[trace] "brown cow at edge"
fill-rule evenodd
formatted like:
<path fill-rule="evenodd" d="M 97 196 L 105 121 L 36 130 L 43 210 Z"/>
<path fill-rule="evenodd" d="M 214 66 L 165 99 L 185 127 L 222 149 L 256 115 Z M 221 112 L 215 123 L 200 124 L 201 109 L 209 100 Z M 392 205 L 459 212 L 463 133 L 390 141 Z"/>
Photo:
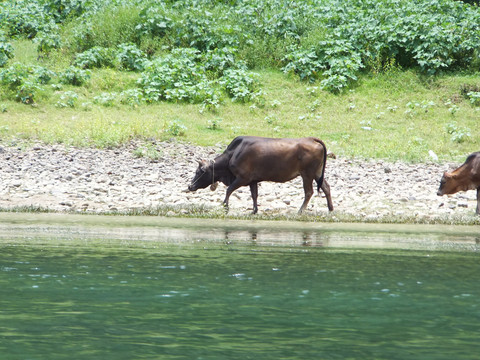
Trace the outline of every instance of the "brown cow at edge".
<path fill-rule="evenodd" d="M 449 173 L 450 172 L 445 172 L 442 177 L 437 195 L 440 196 L 447 194 L 453 194 L 460 191 L 477 190 L 477 201 L 476 214 L 480 215 L 480 152 L 475 152 L 468 156 L 465 162 L 458 168 Z"/>
<path fill-rule="evenodd" d="M 313 180 L 317 181 L 317 192 L 321 187 L 325 194 L 329 211 L 333 210 L 329 185 L 324 178 L 327 154 L 326 146 L 321 140 L 312 137 L 297 139 L 280 139 L 249 136 L 238 136 L 230 143 L 224 153 L 218 156 L 212 161 L 200 161 L 194 177 L 188 189 L 192 191 L 210 186 L 214 189 L 214 184 L 219 181 L 224 183 L 227 187 L 226 195 L 223 204 L 228 211 L 229 196 L 237 189 L 243 186 L 249 186 L 253 202 L 253 214 L 257 213 L 258 183 L 262 181 L 285 182 L 292 180 L 298 176 L 302 176 L 305 195 L 304 201 L 300 208 L 299 214 L 305 209 L 313 193 Z"/>

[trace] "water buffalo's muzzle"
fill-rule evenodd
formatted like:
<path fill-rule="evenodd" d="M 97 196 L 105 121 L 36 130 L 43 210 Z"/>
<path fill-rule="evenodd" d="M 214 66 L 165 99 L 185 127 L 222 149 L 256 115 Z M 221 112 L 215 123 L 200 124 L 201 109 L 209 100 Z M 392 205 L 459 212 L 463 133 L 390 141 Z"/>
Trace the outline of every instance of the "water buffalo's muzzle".
<path fill-rule="evenodd" d="M 437 191 L 437 196 L 443 196 L 443 192 L 440 190 Z"/>

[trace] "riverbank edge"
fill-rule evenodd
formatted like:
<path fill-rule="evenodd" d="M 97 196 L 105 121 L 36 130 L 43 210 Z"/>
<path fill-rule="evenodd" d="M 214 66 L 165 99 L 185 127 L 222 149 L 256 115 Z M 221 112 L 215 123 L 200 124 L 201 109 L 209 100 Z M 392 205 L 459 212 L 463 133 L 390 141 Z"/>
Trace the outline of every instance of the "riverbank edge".
<path fill-rule="evenodd" d="M 361 215 L 357 216 L 337 211 L 331 213 L 321 212 L 314 214 L 271 214 L 245 214 L 240 211 L 231 211 L 227 213 L 220 207 L 192 205 L 188 207 L 178 206 L 159 206 L 152 208 L 133 209 L 128 211 L 100 211 L 95 214 L 77 210 L 63 210 L 59 211 L 54 209 L 36 206 L 23 206 L 7 208 L 0 208 L 0 219 L 15 214 L 35 214 L 39 215 L 46 214 L 87 217 L 107 217 L 111 219 L 121 219 L 121 222 L 130 223 L 129 218 L 138 218 L 142 217 L 166 219 L 173 222 L 186 219 L 202 221 L 210 220 L 228 222 L 236 221 L 240 223 L 249 222 L 271 222 L 275 227 L 280 223 L 295 223 L 321 225 L 345 226 L 341 224 L 356 225 L 380 225 L 387 226 L 408 225 L 420 227 L 425 226 L 450 226 L 467 227 L 480 225 L 480 216 L 474 214 L 470 215 L 459 214 L 436 216 L 399 216 L 391 215 L 380 217 L 366 218 Z M 480 234 L 476 227 L 476 233 Z"/>
<path fill-rule="evenodd" d="M 207 230 L 220 229 L 234 231 L 257 231 L 264 230 L 273 231 L 334 232 L 417 234 L 426 234 L 464 237 L 463 236 L 477 237 L 480 241 L 480 236 L 477 225 L 432 224 L 378 223 L 356 222 L 307 222 L 299 220 L 278 220 L 225 218 L 226 219 L 168 217 L 164 216 L 126 216 L 98 214 L 80 214 L 53 212 L 47 213 L 3 212 L 0 217 L 0 230 L 3 230 L 6 226 L 35 228 L 40 227 L 44 228 L 93 227 L 115 228 L 119 227 L 130 228 L 162 228 Z"/>

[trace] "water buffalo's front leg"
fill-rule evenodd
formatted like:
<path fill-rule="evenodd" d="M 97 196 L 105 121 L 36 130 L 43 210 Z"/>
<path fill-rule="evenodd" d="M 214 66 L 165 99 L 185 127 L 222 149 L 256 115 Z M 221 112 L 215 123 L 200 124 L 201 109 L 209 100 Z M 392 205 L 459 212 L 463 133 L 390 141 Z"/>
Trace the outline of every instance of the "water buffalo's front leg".
<path fill-rule="evenodd" d="M 256 182 L 252 182 L 254 183 L 250 183 L 250 189 L 253 202 L 253 214 L 256 214 L 258 211 L 257 199 L 258 197 L 258 183 Z"/>
<path fill-rule="evenodd" d="M 232 193 L 240 187 L 243 186 L 247 185 L 247 183 L 241 179 L 239 178 L 237 178 L 228 186 L 225 198 L 223 202 L 226 212 L 228 212 L 229 206 L 229 198 Z"/>
<path fill-rule="evenodd" d="M 477 190 L 477 201 L 476 214 L 479 215 L 480 215 L 480 187 L 478 187 Z"/>
<path fill-rule="evenodd" d="M 326 180 L 327 179 L 323 179 L 323 184 L 322 182 L 321 188 L 325 194 L 326 195 L 327 203 L 329 211 L 333 211 L 334 208 L 333 205 L 331 197 L 330 187 Z"/>
<path fill-rule="evenodd" d="M 299 210 L 299 214 L 303 212 L 307 206 L 309 201 L 311 198 L 313 194 L 313 179 L 307 179 L 303 177 L 303 185 L 305 194 L 305 198 L 304 201 Z"/>

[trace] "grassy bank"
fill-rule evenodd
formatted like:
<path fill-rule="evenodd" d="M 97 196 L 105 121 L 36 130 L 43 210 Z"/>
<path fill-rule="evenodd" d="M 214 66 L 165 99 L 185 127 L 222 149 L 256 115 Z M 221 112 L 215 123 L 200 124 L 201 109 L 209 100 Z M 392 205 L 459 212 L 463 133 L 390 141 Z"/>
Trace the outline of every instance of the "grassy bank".
<path fill-rule="evenodd" d="M 411 161 L 429 161 L 432 150 L 440 160 L 462 161 L 466 154 L 479 149 L 480 63 L 479 7 L 455 0 L 412 1 L 380 0 L 335 1 L 257 0 L 211 1 L 185 0 L 145 2 L 136 0 L 99 1 L 14 0 L 0 3 L 0 138 L 3 142 L 34 141 L 71 144 L 77 146 L 115 147 L 135 139 L 174 139 L 201 145 L 227 144 L 235 135 L 246 134 L 282 137 L 317 136 L 324 139 L 331 151 L 342 156 Z"/>
<path fill-rule="evenodd" d="M 221 106 L 212 110 L 205 109 L 201 104 L 192 104 L 164 102 L 131 106 L 112 101 L 101 104 L 91 101 L 107 91 L 111 92 L 135 82 L 138 74 L 121 72 L 110 69 L 92 70 L 91 80 L 81 88 L 65 85 L 58 89 L 52 86 L 44 86 L 34 107 L 6 99 L 0 100 L 0 138 L 4 143 L 21 140 L 71 144 L 77 146 L 114 147 L 135 139 L 151 139 L 162 140 L 174 138 L 180 141 L 201 145 L 227 144 L 233 137 L 243 134 L 278 137 L 316 136 L 325 140 L 330 151 L 343 156 L 412 161 L 424 161 L 429 159 L 428 150 L 435 152 L 441 160 L 463 161 L 465 155 L 480 149 L 480 108 L 462 95 L 462 88 L 479 85 L 479 74 L 451 75 L 424 77 L 413 71 L 395 71 L 387 73 L 363 75 L 355 87 L 340 94 L 333 94 L 313 85 L 288 76 L 277 70 L 264 70 L 256 72 L 264 93 L 261 103 L 238 103 L 226 98 Z M 68 91 L 78 94 L 73 106 L 61 106 Z"/>

